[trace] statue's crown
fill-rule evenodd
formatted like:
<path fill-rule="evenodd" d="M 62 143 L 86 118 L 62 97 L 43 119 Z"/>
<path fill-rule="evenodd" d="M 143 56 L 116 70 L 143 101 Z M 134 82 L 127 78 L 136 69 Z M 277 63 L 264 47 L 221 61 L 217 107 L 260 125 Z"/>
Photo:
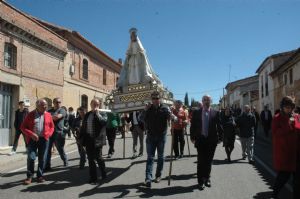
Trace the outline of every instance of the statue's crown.
<path fill-rule="evenodd" d="M 129 32 L 131 35 L 134 31 L 135 34 L 137 31 L 137 29 L 133 27 L 131 28 L 130 28 Z"/>

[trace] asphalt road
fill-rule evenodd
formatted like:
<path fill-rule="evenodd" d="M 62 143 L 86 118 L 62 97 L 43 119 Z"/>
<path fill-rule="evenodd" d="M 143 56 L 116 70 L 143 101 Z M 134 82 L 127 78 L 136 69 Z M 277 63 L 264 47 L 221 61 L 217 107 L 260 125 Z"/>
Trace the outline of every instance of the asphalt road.
<path fill-rule="evenodd" d="M 78 170 L 79 157 L 75 143 L 70 145 L 67 148 L 70 166 L 65 169 L 62 162 L 58 156 L 54 156 L 52 163 L 54 170 L 45 174 L 46 182 L 39 184 L 35 182 L 28 186 L 23 185 L 23 181 L 26 176 L 26 162 L 13 163 L 5 168 L 1 168 L 3 174 L 0 178 L 0 199 L 23 198 L 38 199 L 43 198 L 47 199 L 74 198 L 155 198 L 194 198 L 217 199 L 248 199 L 252 198 L 263 199 L 267 199 L 271 192 L 270 186 L 273 182 L 273 177 L 268 170 L 261 165 L 259 159 L 254 166 L 249 164 L 246 160 L 241 160 L 241 148 L 237 141 L 235 144 L 235 148 L 232 155 L 233 163 L 229 164 L 225 161 L 225 153 L 221 143 L 219 144 L 214 159 L 211 179 L 212 183 L 212 187 L 201 191 L 197 189 L 196 166 L 196 151 L 190 142 L 191 153 L 191 157 L 188 157 L 187 145 L 185 148 L 185 157 L 179 160 L 173 161 L 173 169 L 171 179 L 171 184 L 169 187 L 167 178 L 169 171 L 169 159 L 171 140 L 169 135 L 165 150 L 167 158 L 164 167 L 163 178 L 160 183 L 152 183 L 152 189 L 147 189 L 143 184 L 145 176 L 146 153 L 141 157 L 132 160 L 132 137 L 126 138 L 126 158 L 123 159 L 123 139 L 116 139 L 115 148 L 116 152 L 112 159 L 106 159 L 106 164 L 108 172 L 108 178 L 104 181 L 100 180 L 98 185 L 91 185 L 87 183 L 89 176 L 87 167 L 83 170 Z M 291 199 L 291 193 L 286 189 L 281 194 L 282 198 L 287 199 Z M 256 154 L 264 153 L 264 149 L 257 149 Z M 106 146 L 103 151 L 105 157 L 108 147 Z M 153 168 L 156 169 L 156 162 Z"/>

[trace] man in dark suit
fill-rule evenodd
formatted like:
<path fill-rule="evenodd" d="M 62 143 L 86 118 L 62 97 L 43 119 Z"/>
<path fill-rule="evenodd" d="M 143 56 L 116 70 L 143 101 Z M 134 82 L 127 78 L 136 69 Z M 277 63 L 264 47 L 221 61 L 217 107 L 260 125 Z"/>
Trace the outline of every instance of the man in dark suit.
<path fill-rule="evenodd" d="M 265 107 L 264 105 L 264 110 L 261 112 L 260 117 L 266 137 L 268 137 L 271 126 L 272 119 L 272 115 L 270 109 L 269 111 L 267 104 Z"/>
<path fill-rule="evenodd" d="M 211 187 L 210 176 L 212 163 L 216 147 L 221 137 L 220 121 L 219 112 L 214 110 L 210 107 L 211 101 L 211 97 L 208 95 L 204 95 L 202 99 L 203 107 L 194 111 L 192 117 L 190 131 L 191 139 L 192 143 L 194 143 L 198 153 L 197 160 L 198 160 L 197 165 L 197 174 L 199 187 L 200 191 L 204 189 L 204 186 Z"/>
<path fill-rule="evenodd" d="M 97 178 L 98 180 L 97 171 L 95 160 L 97 162 L 102 175 L 102 179 L 106 178 L 105 164 L 104 160 L 102 156 L 102 149 L 105 144 L 106 146 L 106 130 L 107 116 L 104 112 L 100 112 L 99 107 L 100 109 L 100 103 L 98 99 L 93 99 L 91 102 L 91 110 L 84 117 L 80 131 L 79 139 L 82 144 L 82 146 L 86 147 L 86 152 L 88 157 L 89 167 L 89 172 L 90 176 L 89 183 L 93 185 L 97 184 Z"/>

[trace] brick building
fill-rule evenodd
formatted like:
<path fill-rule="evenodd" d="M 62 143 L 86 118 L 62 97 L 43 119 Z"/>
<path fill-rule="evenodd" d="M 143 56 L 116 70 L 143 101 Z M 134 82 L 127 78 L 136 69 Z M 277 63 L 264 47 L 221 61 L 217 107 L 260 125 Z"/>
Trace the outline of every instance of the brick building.
<path fill-rule="evenodd" d="M 44 25 L 51 29 L 66 39 L 68 43 L 67 46 L 67 55 L 65 59 L 64 82 L 63 103 L 67 106 L 71 106 L 75 108 L 79 107 L 80 105 L 89 108 L 89 101 L 94 98 L 98 98 L 103 104 L 105 98 L 112 90 L 116 88 L 116 84 L 121 70 L 121 64 L 110 57 L 86 39 L 80 33 L 39 20 Z"/>
<path fill-rule="evenodd" d="M 11 143 L 14 133 L 13 123 L 14 117 L 14 112 L 18 107 L 17 102 L 21 100 L 25 101 L 27 105 L 30 105 L 30 110 L 35 109 L 35 101 L 39 98 L 46 98 L 49 106 L 52 106 L 52 99 L 56 97 L 61 97 L 64 105 L 76 108 L 82 105 L 87 106 L 89 102 L 92 98 L 96 97 L 103 101 L 106 95 L 114 88 L 121 69 L 121 65 L 99 49 L 77 32 L 58 27 L 42 21 L 24 13 L 5 2 L 0 0 L 0 147 L 7 146 Z"/>

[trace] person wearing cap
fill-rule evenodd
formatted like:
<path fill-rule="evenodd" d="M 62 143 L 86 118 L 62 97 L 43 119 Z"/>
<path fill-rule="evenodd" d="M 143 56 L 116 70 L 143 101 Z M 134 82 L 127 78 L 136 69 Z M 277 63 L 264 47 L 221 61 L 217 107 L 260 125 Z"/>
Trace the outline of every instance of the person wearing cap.
<path fill-rule="evenodd" d="M 296 127 L 295 122 L 295 116 L 291 113 L 295 107 L 294 101 L 292 97 L 286 96 L 281 100 L 280 107 L 280 112 L 274 116 L 272 124 L 272 134 L 273 156 L 273 165 L 275 170 L 277 174 L 273 188 L 273 193 L 272 197 L 277 198 L 280 192 L 283 187 L 288 181 L 292 174 L 294 178 L 293 183 L 294 198 L 299 198 L 299 188 L 297 184 L 299 185 L 299 179 L 296 178 L 297 164 L 297 152 L 298 138 L 299 134 Z"/>
<path fill-rule="evenodd" d="M 175 159 L 182 158 L 183 156 L 184 149 L 185 143 L 184 134 L 184 130 L 186 127 L 188 121 L 188 117 L 186 113 L 182 107 L 182 101 L 178 100 L 176 100 L 175 103 L 175 107 L 172 111 L 173 114 L 177 117 L 177 121 L 172 123 L 173 135 L 173 148 L 175 156 Z M 180 144 L 180 153 L 179 155 L 178 141 Z"/>
<path fill-rule="evenodd" d="M 162 174 L 164 162 L 164 151 L 166 139 L 168 122 L 171 118 L 172 115 L 170 110 L 170 108 L 160 103 L 160 96 L 159 92 L 155 91 L 151 94 L 152 103 L 147 105 L 144 112 L 142 112 L 141 119 L 145 123 L 145 127 L 147 132 L 146 143 L 147 156 L 145 185 L 149 188 L 151 187 L 152 178 L 152 174 L 155 152 L 157 149 L 157 165 L 155 177 L 156 177 L 154 181 L 159 184 Z"/>
<path fill-rule="evenodd" d="M 191 141 L 197 149 L 197 176 L 199 189 L 203 190 L 205 186 L 207 187 L 211 187 L 211 183 L 210 178 L 212 163 L 215 151 L 218 143 L 222 137 L 222 133 L 220 125 L 220 121 L 219 112 L 211 108 L 211 97 L 208 95 L 204 95 L 202 98 L 203 108 L 194 110 L 191 121 L 190 133 L 191 137 Z"/>

